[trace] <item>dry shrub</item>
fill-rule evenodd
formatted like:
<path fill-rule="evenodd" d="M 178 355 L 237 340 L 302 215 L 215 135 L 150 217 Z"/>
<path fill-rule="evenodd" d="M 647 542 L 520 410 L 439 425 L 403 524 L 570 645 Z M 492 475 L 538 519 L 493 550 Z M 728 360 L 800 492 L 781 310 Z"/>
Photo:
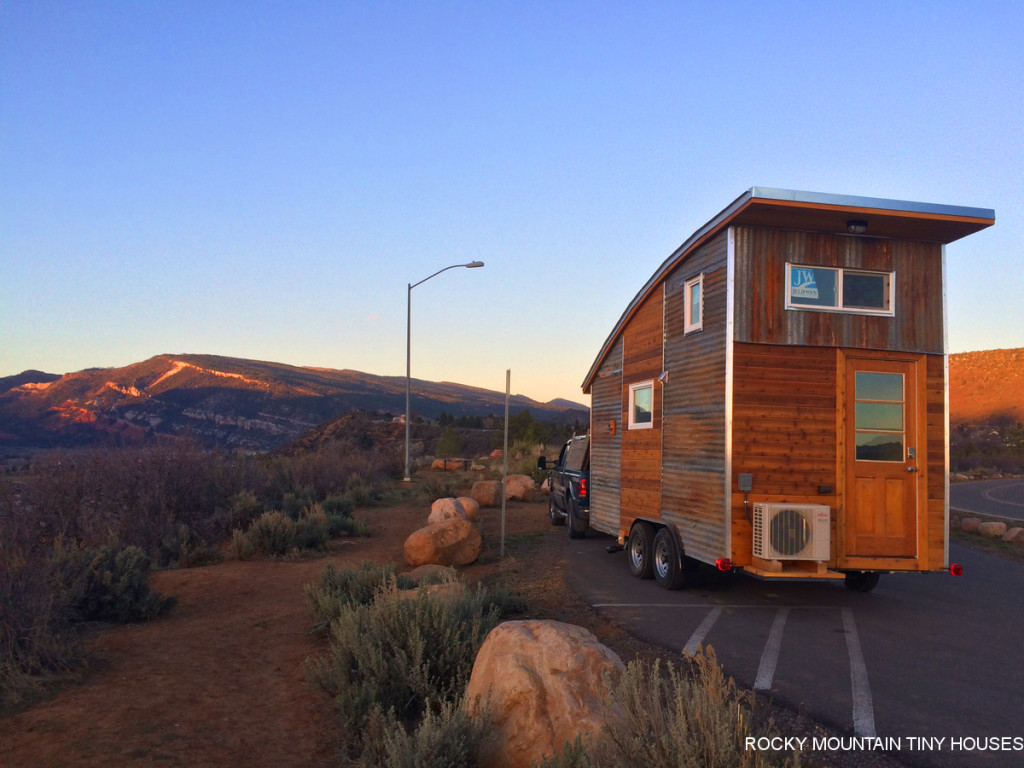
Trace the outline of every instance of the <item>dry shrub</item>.
<path fill-rule="evenodd" d="M 770 754 L 744 748 L 745 738 L 757 734 L 758 725 L 749 695 L 738 689 L 733 680 L 726 677 L 712 648 L 708 647 L 691 658 L 693 674 L 670 663 L 662 665 L 659 659 L 652 664 L 636 661 L 630 663 L 621 681 L 611 693 L 605 730 L 595 741 L 567 744 L 562 754 L 542 763 L 542 768 L 611 768 L 626 765 L 641 765 L 651 768 L 687 768 L 700 765 L 722 768 L 760 768 L 764 766 L 799 766 L 799 755 Z M 764 729 L 770 729 L 770 723 L 762 723 Z"/>

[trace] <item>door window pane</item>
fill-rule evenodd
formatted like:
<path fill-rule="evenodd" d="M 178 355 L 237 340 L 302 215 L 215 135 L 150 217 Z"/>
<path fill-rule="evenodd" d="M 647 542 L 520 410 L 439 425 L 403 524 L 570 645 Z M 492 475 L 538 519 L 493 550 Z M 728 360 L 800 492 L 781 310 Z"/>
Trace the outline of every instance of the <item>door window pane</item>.
<path fill-rule="evenodd" d="M 904 458 L 904 383 L 903 374 L 857 371 L 855 375 L 855 456 L 857 460 L 903 462 Z"/>
<path fill-rule="evenodd" d="M 856 397 L 858 401 L 867 400 L 903 402 L 903 374 L 881 373 L 858 371 L 856 375 Z"/>

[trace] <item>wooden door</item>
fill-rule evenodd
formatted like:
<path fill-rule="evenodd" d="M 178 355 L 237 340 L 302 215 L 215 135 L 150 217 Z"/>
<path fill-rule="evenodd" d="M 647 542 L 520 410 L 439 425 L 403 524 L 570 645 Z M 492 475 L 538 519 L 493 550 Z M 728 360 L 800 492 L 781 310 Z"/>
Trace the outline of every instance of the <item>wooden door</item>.
<path fill-rule="evenodd" d="M 846 467 L 846 555 L 857 557 L 913 557 L 917 556 L 918 484 L 917 479 L 924 442 L 919 430 L 917 402 L 917 367 L 914 361 L 905 361 L 847 358 L 845 383 Z"/>

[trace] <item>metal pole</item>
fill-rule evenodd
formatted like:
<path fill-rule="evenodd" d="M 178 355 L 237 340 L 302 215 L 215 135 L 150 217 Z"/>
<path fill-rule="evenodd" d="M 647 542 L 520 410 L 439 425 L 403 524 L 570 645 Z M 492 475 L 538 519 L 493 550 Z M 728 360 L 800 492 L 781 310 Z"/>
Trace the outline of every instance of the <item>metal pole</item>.
<path fill-rule="evenodd" d="M 407 339 L 406 372 L 407 376 L 406 389 L 405 447 L 405 458 L 404 481 L 411 482 L 410 444 L 411 414 L 410 404 L 411 396 L 411 295 L 412 285 L 408 283 L 407 296 Z"/>
<path fill-rule="evenodd" d="M 459 267 L 472 268 L 479 268 L 484 266 L 483 261 L 475 261 L 465 264 L 450 265 L 434 273 L 414 284 L 407 284 L 407 330 L 406 403 L 405 436 L 405 466 L 404 481 L 411 481 L 410 432 L 411 428 L 411 298 L 412 289 L 447 270 Z"/>
<path fill-rule="evenodd" d="M 506 510 L 508 455 L 509 417 L 510 383 L 510 369 L 507 369 L 506 374 L 505 422 L 504 437 L 503 466 L 501 522 L 500 548 L 499 557 L 504 557 Z"/>

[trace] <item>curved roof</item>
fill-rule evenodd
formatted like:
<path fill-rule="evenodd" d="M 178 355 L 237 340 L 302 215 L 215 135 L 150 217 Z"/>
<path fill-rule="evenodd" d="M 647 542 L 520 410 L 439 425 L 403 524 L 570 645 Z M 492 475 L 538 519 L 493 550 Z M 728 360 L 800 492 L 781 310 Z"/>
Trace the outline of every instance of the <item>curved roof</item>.
<path fill-rule="evenodd" d="M 743 225 L 847 234 L 847 221 L 857 219 L 867 223 L 867 231 L 859 236 L 895 238 L 947 244 L 992 225 L 995 220 L 995 210 L 918 202 L 759 187 L 752 187 L 694 233 L 662 264 L 627 307 L 603 345 L 582 386 L 584 393 L 588 392 L 598 369 L 624 327 L 639 306 L 677 264 L 696 248 L 728 226 Z"/>

